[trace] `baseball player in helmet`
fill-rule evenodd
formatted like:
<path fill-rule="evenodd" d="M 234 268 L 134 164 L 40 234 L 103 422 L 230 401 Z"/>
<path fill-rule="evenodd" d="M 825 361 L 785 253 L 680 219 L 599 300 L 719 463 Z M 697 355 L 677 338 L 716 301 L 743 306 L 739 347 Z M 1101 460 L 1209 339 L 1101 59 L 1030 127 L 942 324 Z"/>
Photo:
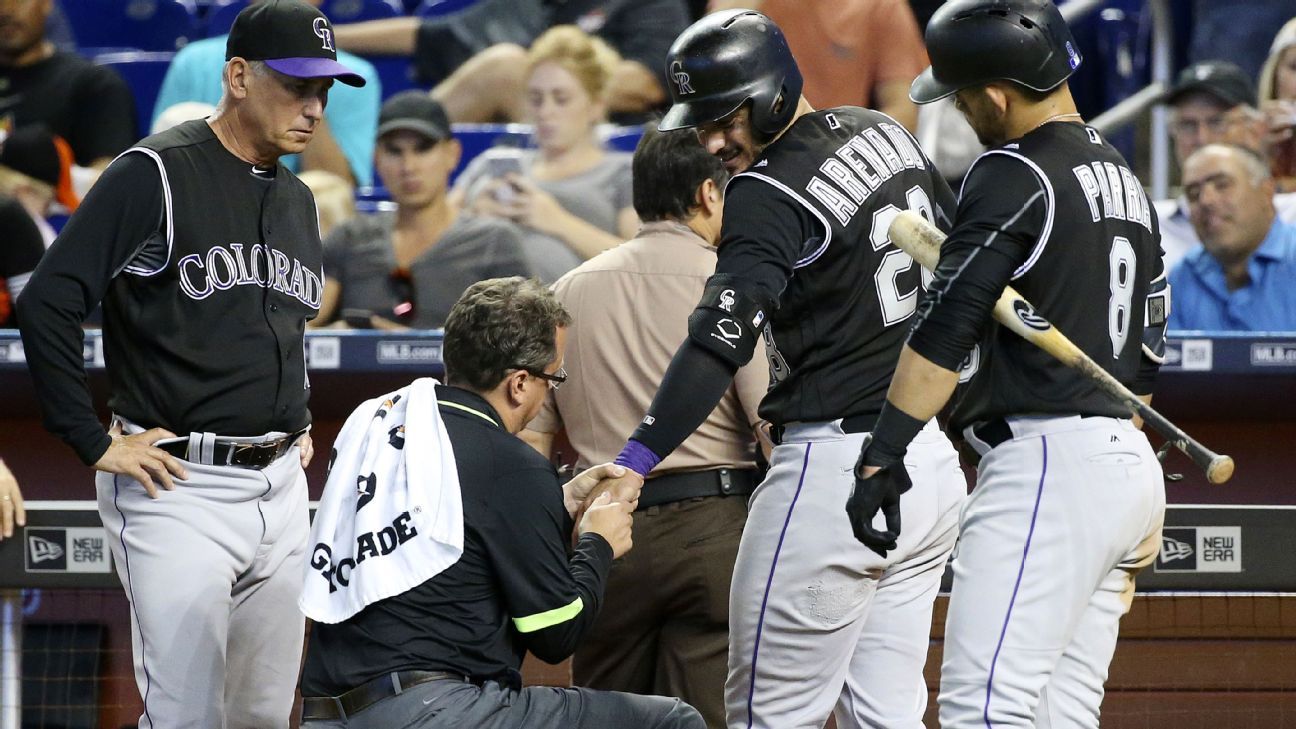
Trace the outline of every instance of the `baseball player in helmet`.
<path fill-rule="evenodd" d="M 932 604 L 955 534 L 956 515 L 967 491 L 954 449 L 936 425 L 930 422 L 909 451 L 909 472 L 922 489 L 889 519 L 905 519 L 904 536 L 869 548 L 857 541 L 841 505 L 854 486 L 850 471 L 866 433 L 872 429 L 923 284 L 919 267 L 888 239 L 888 222 L 903 209 L 914 209 L 946 226 L 954 208 L 953 194 L 911 136 L 893 118 L 854 106 L 815 111 L 801 94 L 802 78 L 779 27 L 758 12 L 740 10 L 711 14 L 684 31 L 666 58 L 673 105 L 660 124 L 663 129 L 694 127 L 703 145 L 736 175 L 729 184 L 717 268 L 689 322 L 689 336 L 680 347 L 643 422 L 628 441 L 617 462 L 629 466 L 631 490 L 709 414 L 762 338 L 770 360 L 771 386 L 759 409 L 776 443 L 768 476 L 753 494 L 731 586 L 729 673 L 725 692 L 729 727 L 820 727 L 835 710 L 839 727 L 920 728 L 927 692 L 922 675 L 928 644 Z"/>
<path fill-rule="evenodd" d="M 853 503 L 872 507 L 857 516 L 869 520 L 879 503 L 892 509 L 906 487 L 911 438 L 951 398 L 965 360 L 978 363 L 961 374 L 967 383 L 950 420 L 980 457 L 977 484 L 963 512 L 947 624 L 939 701 L 941 727 L 1098 727 L 1104 679 L 1116 642 L 1119 618 L 1128 610 L 1135 573 L 1154 558 L 1160 541 L 1165 499 L 1160 464 L 1126 409 L 1099 390 L 1092 381 L 991 321 L 991 308 L 1009 282 L 1066 336 L 1133 391 L 1149 397 L 1163 350 L 1168 298 L 1162 266 L 1156 214 L 1124 158 L 1079 116 L 1065 81 L 1081 61 L 1063 17 L 1048 0 L 953 0 L 938 9 L 926 33 L 932 65 L 912 84 L 911 97 L 921 104 L 954 94 L 957 105 L 990 150 L 977 160 L 966 177 L 953 229 L 944 243 L 931 292 L 921 303 L 871 440 L 862 453 Z"/>

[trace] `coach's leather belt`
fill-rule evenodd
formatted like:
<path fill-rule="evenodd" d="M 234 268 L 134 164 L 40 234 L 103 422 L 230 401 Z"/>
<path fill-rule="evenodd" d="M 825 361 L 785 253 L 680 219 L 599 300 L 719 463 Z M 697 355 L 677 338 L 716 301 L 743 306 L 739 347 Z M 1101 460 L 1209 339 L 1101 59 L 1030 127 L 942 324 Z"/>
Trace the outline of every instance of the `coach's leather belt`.
<path fill-rule="evenodd" d="M 669 474 L 647 480 L 640 493 L 637 510 L 700 497 L 723 496 L 749 496 L 758 484 L 758 472 L 754 469 L 715 469 L 711 470 Z"/>
<path fill-rule="evenodd" d="M 162 449 L 176 457 L 190 462 L 221 466 L 232 466 L 253 469 L 264 469 L 286 453 L 309 428 L 303 429 L 276 439 L 255 443 L 239 442 L 217 438 L 213 443 L 211 460 L 190 455 L 191 440 L 181 440 L 157 445 Z"/>
<path fill-rule="evenodd" d="M 383 675 L 336 697 L 304 697 L 302 720 L 344 720 L 383 699 L 397 695 L 415 686 L 437 680 L 448 680 L 468 683 L 468 678 L 462 674 L 442 671 L 400 671 Z"/>

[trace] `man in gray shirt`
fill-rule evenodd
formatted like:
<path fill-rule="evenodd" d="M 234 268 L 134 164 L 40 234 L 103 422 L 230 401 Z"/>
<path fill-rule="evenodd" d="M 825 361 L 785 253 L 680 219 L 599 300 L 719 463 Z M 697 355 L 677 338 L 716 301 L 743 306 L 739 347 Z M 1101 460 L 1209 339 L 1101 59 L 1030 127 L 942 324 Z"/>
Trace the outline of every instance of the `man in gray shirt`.
<path fill-rule="evenodd" d="M 396 204 L 396 210 L 355 218 L 337 227 L 324 242 L 326 283 L 318 322 L 325 323 L 341 319 L 354 326 L 382 328 L 439 328 L 463 290 L 479 280 L 516 275 L 552 281 L 567 269 L 550 265 L 554 257 L 526 247 L 516 225 L 461 212 L 447 200 L 448 180 L 462 150 L 452 135 L 444 110 L 424 92 L 410 91 L 390 97 L 380 111 L 375 167 Z"/>

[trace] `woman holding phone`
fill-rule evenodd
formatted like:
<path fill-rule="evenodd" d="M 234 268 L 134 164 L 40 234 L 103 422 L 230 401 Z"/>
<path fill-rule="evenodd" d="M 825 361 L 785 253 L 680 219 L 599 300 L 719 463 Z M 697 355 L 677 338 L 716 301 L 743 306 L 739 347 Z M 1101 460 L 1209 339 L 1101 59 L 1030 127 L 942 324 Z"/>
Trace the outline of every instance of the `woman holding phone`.
<path fill-rule="evenodd" d="M 476 213 L 508 219 L 524 227 L 531 235 L 559 240 L 583 261 L 633 236 L 639 224 L 631 203 L 631 154 L 606 150 L 597 135 L 597 125 L 605 121 L 607 85 L 619 56 L 602 41 L 571 25 L 554 27 L 538 38 L 529 50 L 526 105 L 535 128 L 536 149 L 492 149 L 476 158 L 461 175 L 456 187 Z"/>

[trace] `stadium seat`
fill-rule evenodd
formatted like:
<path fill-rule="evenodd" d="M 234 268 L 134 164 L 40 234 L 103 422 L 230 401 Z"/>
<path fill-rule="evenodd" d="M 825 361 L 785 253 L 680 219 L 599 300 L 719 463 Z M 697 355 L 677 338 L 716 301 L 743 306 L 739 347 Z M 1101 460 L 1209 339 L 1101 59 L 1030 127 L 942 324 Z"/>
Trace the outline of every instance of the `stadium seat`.
<path fill-rule="evenodd" d="M 404 9 L 399 0 L 324 0 L 321 9 L 335 25 L 396 17 L 404 15 Z"/>
<path fill-rule="evenodd" d="M 454 136 L 458 139 L 462 147 L 462 155 L 458 167 L 452 172 L 451 181 L 455 179 L 473 158 L 494 146 L 529 147 L 532 142 L 532 129 L 529 125 L 517 124 L 454 124 L 452 128 Z"/>
<path fill-rule="evenodd" d="M 414 14 L 419 17 L 439 17 L 453 14 L 468 8 L 475 4 L 478 0 L 423 0 L 415 9 Z"/>
<path fill-rule="evenodd" d="M 131 90 L 136 102 L 138 133 L 141 138 L 148 135 L 153 113 L 153 109 L 168 67 L 175 54 L 171 52 L 127 51 L 100 54 L 93 57 L 94 63 L 112 68 L 124 79 Z"/>
<path fill-rule="evenodd" d="M 60 0 L 63 11 L 72 27 L 79 48 L 126 47 L 149 51 L 174 51 L 186 44 L 189 40 L 200 36 L 195 0 Z"/>
<path fill-rule="evenodd" d="M 413 67 L 409 58 L 401 56 L 365 56 L 365 59 L 373 65 L 381 83 L 382 96 L 384 100 L 397 93 L 417 86 L 413 78 Z"/>
<path fill-rule="evenodd" d="M 208 8 L 205 24 L 205 37 L 214 37 L 228 34 L 236 17 L 248 4 L 247 0 L 215 0 Z"/>
<path fill-rule="evenodd" d="M 644 132 L 643 126 L 628 126 L 610 127 L 599 131 L 606 147 L 613 150 L 628 152 L 633 152 Z"/>

